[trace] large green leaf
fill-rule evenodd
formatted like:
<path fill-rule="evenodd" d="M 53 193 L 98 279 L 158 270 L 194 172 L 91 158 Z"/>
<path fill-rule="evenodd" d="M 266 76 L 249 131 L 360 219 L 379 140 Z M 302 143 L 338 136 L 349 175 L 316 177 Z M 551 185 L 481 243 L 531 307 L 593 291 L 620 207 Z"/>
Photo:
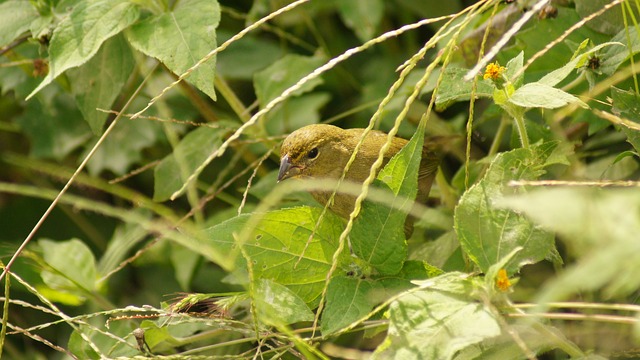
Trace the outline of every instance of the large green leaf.
<path fill-rule="evenodd" d="M 600 50 L 606 47 L 610 49 L 622 49 L 622 43 L 608 42 L 606 43 L 600 44 L 580 54 L 574 54 L 574 58 L 563 66 L 543 76 L 538 82 L 539 83 L 550 86 L 555 86 L 565 79 L 577 68 L 583 67 L 588 63 L 588 59 Z M 582 48 L 582 47 L 587 45 L 588 40 L 584 40 L 578 50 L 579 52 Z"/>
<path fill-rule="evenodd" d="M 389 311 L 389 326 L 387 338 L 374 353 L 373 359 L 432 359 L 437 360 L 452 359 L 457 352 L 469 346 L 499 335 L 501 331 L 497 321 L 491 312 L 469 295 L 472 287 L 469 280 L 452 273 L 428 280 L 431 288 L 423 290 L 407 293 L 391 304 Z"/>
<path fill-rule="evenodd" d="M 444 110 L 455 102 L 469 100 L 471 96 L 472 86 L 473 86 L 472 82 L 462 80 L 469 70 L 464 68 L 453 66 L 448 66 L 445 70 L 442 81 L 438 89 L 436 97 L 436 108 L 439 110 Z M 493 86 L 487 81 L 477 81 L 476 96 L 488 98 L 492 96 L 493 92 Z"/>
<path fill-rule="evenodd" d="M 420 126 L 415 134 L 406 146 L 392 158 L 378 175 L 378 180 L 372 185 L 389 190 L 395 195 L 393 202 L 389 204 L 382 204 L 364 201 L 361 212 L 355 221 L 350 236 L 353 253 L 382 274 L 394 274 L 400 271 L 407 254 L 407 247 L 404 230 L 404 225 L 407 213 L 411 208 L 417 193 L 418 183 L 418 176 L 424 139 L 424 126 Z"/>
<path fill-rule="evenodd" d="M 216 31 L 220 18 L 220 10 L 218 2 L 214 0 L 185 0 L 177 3 L 173 11 L 150 17 L 132 27 L 127 34 L 130 42 L 138 50 L 161 61 L 174 73 L 180 75 L 217 47 L 216 36 Z M 198 67 L 186 80 L 191 83 L 215 101 L 216 97 L 214 88 L 215 56 L 207 62 Z"/>
<path fill-rule="evenodd" d="M 68 17 L 63 18 L 54 31 L 51 40 L 49 50 L 49 73 L 46 77 L 26 99 L 30 98 L 68 69 L 79 66 L 85 63 L 95 55 L 104 41 L 117 34 L 135 22 L 139 16 L 139 10 L 133 2 L 126 0 L 92 0 L 78 3 Z"/>
<path fill-rule="evenodd" d="M 484 273 L 494 264 L 519 246 L 523 248 L 509 263 L 506 269 L 511 274 L 517 271 L 522 265 L 539 261 L 550 255 L 554 250 L 554 236 L 532 223 L 519 213 L 496 207 L 495 203 L 506 195 L 524 192 L 523 188 L 510 187 L 508 183 L 513 180 L 536 180 L 544 173 L 543 167 L 551 164 L 564 161 L 561 151 L 553 152 L 558 148 L 556 143 L 547 143 L 527 149 L 518 149 L 500 154 L 494 159 L 483 179 L 478 182 L 463 194 L 455 211 L 455 230 L 463 249 Z"/>
<path fill-rule="evenodd" d="M 60 160 L 91 138 L 91 132 L 86 122 L 82 120 L 82 115 L 77 109 L 72 98 L 65 94 L 60 94 L 53 99 L 52 106 L 47 106 L 38 101 L 32 101 L 20 117 L 16 118 L 16 122 L 31 141 L 30 154 L 35 157 L 46 158 L 52 158 Z"/>
<path fill-rule="evenodd" d="M 574 102 L 587 109 L 588 105 L 575 96 L 564 91 L 538 82 L 523 85 L 514 92 L 509 99 L 510 102 L 521 107 L 530 108 L 538 108 L 553 109 L 568 105 L 569 104 Z"/>
<path fill-rule="evenodd" d="M 241 245 L 252 264 L 254 279 L 269 279 L 286 286 L 306 303 L 312 305 L 317 305 L 337 246 L 337 242 L 343 227 L 342 220 L 329 212 L 325 214 L 323 220 L 315 230 L 322 209 L 311 207 L 296 207 L 268 212 L 263 214 L 257 213 L 242 215 L 205 230 L 202 239 L 194 239 L 193 243 L 185 245 L 209 259 L 220 264 L 221 259 L 226 262 L 221 264 L 229 269 L 235 265 L 227 262 L 234 262 L 236 267 L 246 269 L 245 259 L 239 251 Z M 250 236 L 245 243 L 240 236 L 248 231 Z M 254 215 L 259 218 L 254 228 L 246 229 L 255 222 Z M 313 239 L 309 242 L 309 236 L 314 233 Z M 348 254 L 342 261 L 348 261 Z"/>
<path fill-rule="evenodd" d="M 81 241 L 77 239 L 60 242 L 44 239 L 40 239 L 38 243 L 42 250 L 42 256 L 46 266 L 45 270 L 41 273 L 42 278 L 47 286 L 53 290 L 68 294 L 77 298 L 76 301 L 81 301 L 88 295 L 96 290 L 97 273 L 95 259 L 90 249 Z M 57 297 L 58 302 L 65 298 L 63 297 Z M 74 304 L 74 301 L 70 301 L 69 304 Z"/>
<path fill-rule="evenodd" d="M 326 307 L 322 314 L 321 329 L 324 335 L 330 334 L 351 324 L 367 315 L 372 309 L 375 304 L 375 300 L 371 297 L 372 291 L 376 289 L 380 290 L 380 286 L 375 281 L 353 277 L 339 276 L 332 279 L 327 291 Z"/>
<path fill-rule="evenodd" d="M 21 34 L 29 29 L 32 21 L 36 19 L 38 15 L 35 7 L 29 1 L 19 1 L 11 0 L 0 4 L 0 47 L 7 45 Z"/>
<path fill-rule="evenodd" d="M 103 126 L 108 114 L 96 109 L 110 109 L 114 101 L 120 93 L 123 86 L 132 73 L 134 66 L 133 56 L 128 45 L 122 36 L 115 36 L 105 42 L 96 55 L 84 65 L 76 69 L 71 69 L 68 74 L 72 85 L 72 91 L 81 112 L 95 134 L 101 134 Z"/>
<path fill-rule="evenodd" d="M 220 146 L 225 130 L 216 128 L 200 127 L 186 135 L 180 142 L 172 154 L 164 158 L 154 170 L 154 200 L 159 201 L 163 201 L 169 199 L 173 193 L 181 188 L 184 182 L 199 165 L 216 149 Z"/>
<path fill-rule="evenodd" d="M 321 330 L 324 335 L 328 335 L 346 327 L 370 314 L 374 307 L 401 292 L 415 286 L 411 281 L 427 279 L 441 274 L 440 270 L 419 261 L 406 261 L 401 271 L 397 274 L 390 276 L 377 276 L 368 278 L 357 276 L 360 274 L 353 274 L 349 276 L 337 276 L 332 279 L 327 291 L 326 305 L 321 318 Z"/>
<path fill-rule="evenodd" d="M 259 318 L 267 324 L 277 326 L 287 325 L 305 321 L 313 321 L 314 315 L 303 300 L 286 287 L 271 280 L 262 278 L 257 280 L 254 293 L 254 300 Z"/>

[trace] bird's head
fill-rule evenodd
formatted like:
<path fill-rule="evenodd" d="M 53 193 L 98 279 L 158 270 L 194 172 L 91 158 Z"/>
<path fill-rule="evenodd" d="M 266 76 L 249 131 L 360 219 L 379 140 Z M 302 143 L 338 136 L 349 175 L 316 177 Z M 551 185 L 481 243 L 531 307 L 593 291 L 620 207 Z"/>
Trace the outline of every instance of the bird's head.
<path fill-rule="evenodd" d="M 290 178 L 311 178 L 336 177 L 331 173 L 342 170 L 342 153 L 347 151 L 345 144 L 341 141 L 344 136 L 344 130 L 333 125 L 321 124 L 315 124 L 306 126 L 291 133 L 284 141 L 281 148 L 281 159 L 278 177 L 278 182 Z"/>

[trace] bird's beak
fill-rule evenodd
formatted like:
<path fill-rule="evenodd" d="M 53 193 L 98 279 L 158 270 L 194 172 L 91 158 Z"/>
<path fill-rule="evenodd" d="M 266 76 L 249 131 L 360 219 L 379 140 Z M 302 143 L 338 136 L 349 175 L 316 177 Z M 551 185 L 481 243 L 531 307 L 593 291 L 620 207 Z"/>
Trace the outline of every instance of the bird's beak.
<path fill-rule="evenodd" d="M 288 154 L 285 154 L 281 159 L 277 181 L 279 182 L 290 177 L 294 175 L 289 171 L 295 169 L 295 167 L 292 168 L 292 165 Z"/>

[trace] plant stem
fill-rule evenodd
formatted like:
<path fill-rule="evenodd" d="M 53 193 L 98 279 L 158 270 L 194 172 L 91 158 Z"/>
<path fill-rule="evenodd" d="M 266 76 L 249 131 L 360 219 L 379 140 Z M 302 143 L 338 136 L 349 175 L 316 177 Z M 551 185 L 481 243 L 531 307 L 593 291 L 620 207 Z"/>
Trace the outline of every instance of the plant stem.
<path fill-rule="evenodd" d="M 487 156 L 491 157 L 497 154 L 499 150 L 504 134 L 508 124 L 508 119 L 506 116 L 502 116 L 498 129 L 496 131 L 495 136 L 488 153 Z"/>
<path fill-rule="evenodd" d="M 513 114 L 514 116 L 513 117 L 515 121 L 515 124 L 519 134 L 521 142 L 523 148 L 527 149 L 530 147 L 529 140 L 523 115 L 521 114 Z"/>

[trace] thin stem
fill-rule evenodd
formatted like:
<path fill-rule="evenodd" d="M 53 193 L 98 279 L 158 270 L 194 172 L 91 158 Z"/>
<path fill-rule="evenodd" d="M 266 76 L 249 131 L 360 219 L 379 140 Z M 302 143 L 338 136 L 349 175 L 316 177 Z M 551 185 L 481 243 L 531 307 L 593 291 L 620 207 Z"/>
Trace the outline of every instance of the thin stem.
<path fill-rule="evenodd" d="M 488 157 L 490 157 L 498 153 L 501 142 L 507 127 L 509 123 L 508 118 L 504 115 L 501 119 L 499 126 L 496 132 L 495 136 L 488 153 Z"/>
<path fill-rule="evenodd" d="M 10 287 L 10 277 L 8 276 L 5 280 L 5 287 L 4 292 L 5 298 L 3 307 L 2 322 L 2 329 L 0 329 L 0 358 L 2 355 L 2 351 L 4 347 L 6 335 L 7 326 L 9 313 L 9 307 L 10 301 L 9 302 Z"/>
<path fill-rule="evenodd" d="M 524 119 L 524 116 L 521 114 L 517 114 L 514 118 L 515 124 L 519 134 L 521 142 L 523 148 L 528 149 L 530 146 L 529 140 Z"/>
<path fill-rule="evenodd" d="M 591 321 L 600 322 L 617 323 L 630 325 L 634 325 L 638 323 L 637 319 L 633 317 L 614 315 L 592 314 L 564 313 L 516 313 L 512 314 L 507 314 L 508 317 L 521 318 L 541 318 L 539 317 L 550 319 L 568 320 L 579 321 Z"/>

